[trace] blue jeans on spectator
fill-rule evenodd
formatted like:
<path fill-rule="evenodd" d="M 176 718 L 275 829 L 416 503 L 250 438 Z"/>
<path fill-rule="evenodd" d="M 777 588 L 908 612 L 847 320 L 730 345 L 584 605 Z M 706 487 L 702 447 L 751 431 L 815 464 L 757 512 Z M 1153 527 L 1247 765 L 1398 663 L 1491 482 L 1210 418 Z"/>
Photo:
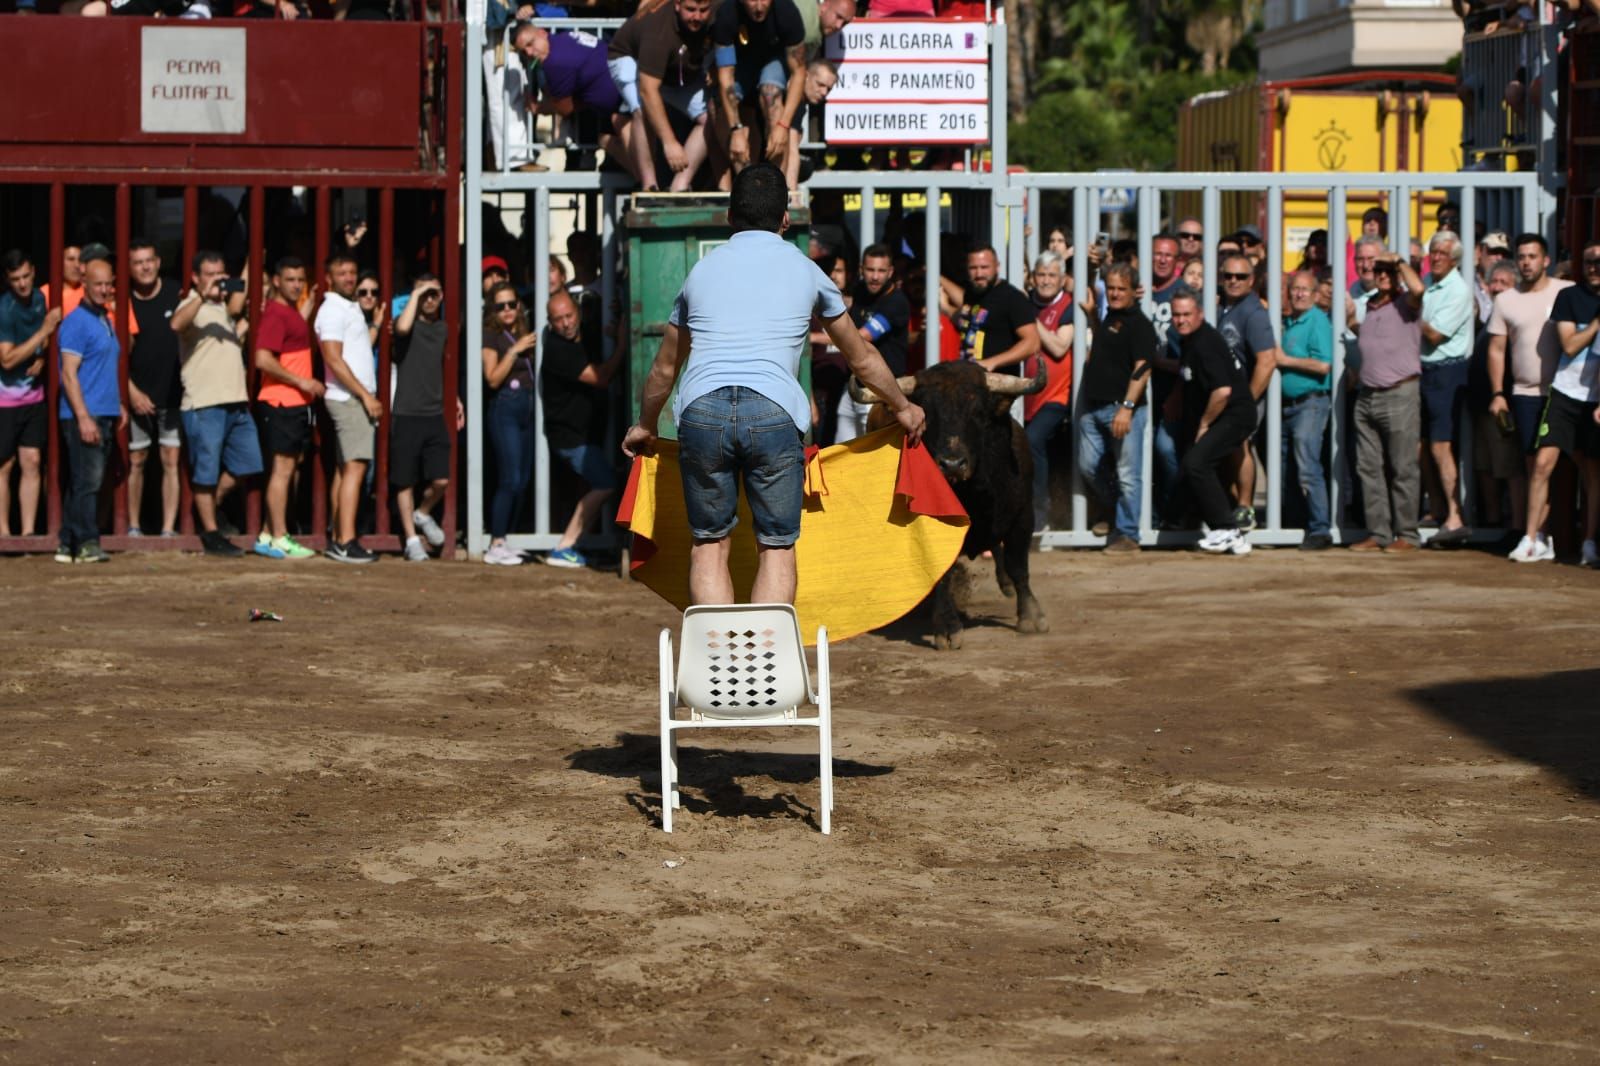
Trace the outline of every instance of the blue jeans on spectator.
<path fill-rule="evenodd" d="M 519 522 L 524 494 L 531 479 L 535 460 L 534 416 L 535 390 L 504 387 L 495 395 L 490 404 L 488 424 L 497 464 L 497 482 L 491 505 L 489 530 L 493 540 L 505 537 Z"/>
<path fill-rule="evenodd" d="M 1048 524 L 1050 503 L 1048 449 L 1049 443 L 1069 417 L 1071 411 L 1066 404 L 1049 403 L 1040 408 L 1026 426 L 1026 435 L 1033 463 L 1033 528 L 1036 533 Z"/>
<path fill-rule="evenodd" d="M 1328 486 L 1322 459 L 1322 453 L 1331 411 L 1331 400 L 1328 393 L 1316 392 L 1294 401 L 1285 400 L 1282 410 L 1283 424 L 1282 446 L 1285 462 L 1289 458 L 1291 448 L 1297 472 L 1298 484 L 1306 502 L 1306 535 L 1326 534 L 1330 532 L 1330 506 Z"/>
<path fill-rule="evenodd" d="M 1152 435 L 1152 457 L 1156 472 L 1155 483 L 1157 490 L 1152 502 L 1155 520 L 1162 522 L 1174 519 L 1182 519 L 1181 515 L 1167 515 L 1168 505 L 1181 480 L 1177 440 L 1182 430 L 1181 426 L 1158 417 L 1155 422 Z"/>
<path fill-rule="evenodd" d="M 1077 463 L 1084 483 L 1093 487 L 1103 502 L 1114 503 L 1114 531 L 1122 537 L 1138 540 L 1142 489 L 1142 439 L 1149 408 L 1142 405 L 1133 410 L 1129 434 L 1119 441 L 1111 435 L 1112 423 L 1121 406 L 1115 403 L 1080 410 L 1077 437 Z M 1116 492 L 1100 476 L 1102 464 L 1108 453 L 1116 460 L 1117 483 Z"/>
<path fill-rule="evenodd" d="M 74 553 L 86 543 L 99 542 L 98 503 L 107 463 L 116 439 L 118 417 L 100 417 L 95 419 L 100 432 L 100 443 L 96 445 L 85 444 L 80 437 L 76 419 L 63 419 L 60 424 L 70 478 L 68 492 L 63 504 L 63 519 L 58 541 L 62 548 Z"/>

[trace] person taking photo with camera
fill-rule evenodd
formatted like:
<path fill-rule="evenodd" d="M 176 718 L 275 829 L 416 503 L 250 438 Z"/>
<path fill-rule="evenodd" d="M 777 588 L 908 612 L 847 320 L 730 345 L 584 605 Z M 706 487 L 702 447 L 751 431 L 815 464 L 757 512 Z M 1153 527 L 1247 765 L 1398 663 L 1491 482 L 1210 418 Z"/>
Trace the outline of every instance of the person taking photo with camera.
<path fill-rule="evenodd" d="M 173 313 L 169 323 L 179 339 L 182 394 L 180 411 L 191 463 L 191 482 L 204 550 L 209 555 L 237 557 L 245 553 L 219 531 L 218 510 L 221 501 L 241 479 L 261 474 L 263 467 L 256 427 L 250 415 L 242 340 L 249 328 L 243 316 L 247 299 L 244 280 L 230 277 L 221 253 L 201 250 L 193 258 L 190 292 Z"/>

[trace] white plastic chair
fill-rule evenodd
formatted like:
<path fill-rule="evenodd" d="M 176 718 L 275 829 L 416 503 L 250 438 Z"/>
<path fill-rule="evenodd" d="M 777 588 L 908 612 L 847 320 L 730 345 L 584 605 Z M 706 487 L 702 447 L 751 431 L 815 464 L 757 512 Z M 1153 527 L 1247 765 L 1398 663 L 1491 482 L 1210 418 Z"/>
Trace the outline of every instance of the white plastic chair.
<path fill-rule="evenodd" d="M 832 798 L 830 673 L 826 627 L 819 627 L 816 645 L 817 685 L 812 687 L 796 612 L 788 603 L 689 607 L 684 615 L 680 653 L 674 673 L 671 631 L 662 629 L 659 642 L 660 664 L 661 764 L 664 831 L 671 832 L 673 811 L 682 804 L 678 787 L 677 734 L 684 729 L 794 727 L 818 729 L 821 792 L 820 831 L 829 835 Z M 816 716 L 801 717 L 800 708 L 807 705 L 816 707 Z M 675 716 L 680 706 L 687 711 L 686 719 Z"/>

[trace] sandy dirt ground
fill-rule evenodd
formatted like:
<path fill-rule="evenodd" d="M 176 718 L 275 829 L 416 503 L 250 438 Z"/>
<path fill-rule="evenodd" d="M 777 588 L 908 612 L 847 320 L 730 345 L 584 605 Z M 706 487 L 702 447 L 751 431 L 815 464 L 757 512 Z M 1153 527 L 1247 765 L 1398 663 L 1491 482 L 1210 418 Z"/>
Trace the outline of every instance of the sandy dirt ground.
<path fill-rule="evenodd" d="M 835 647 L 837 800 L 831 839 L 816 831 L 816 769 L 801 740 L 741 731 L 685 738 L 685 806 L 673 836 L 659 831 L 654 644 L 672 609 L 615 575 L 386 560 L 372 568 L 126 556 L 98 569 L 0 559 L 0 1060 L 7 1063 L 1058 1062 L 1592 1063 L 1600 1059 L 1600 656 L 1600 574 L 1464 554 L 1398 559 L 1262 551 L 1247 559 L 1052 553 L 1035 557 L 1036 588 L 1054 631 L 1020 638 L 992 581 L 977 581 L 965 649 L 936 654 L 912 621 Z M 249 607 L 280 611 L 283 624 L 246 622 Z"/>

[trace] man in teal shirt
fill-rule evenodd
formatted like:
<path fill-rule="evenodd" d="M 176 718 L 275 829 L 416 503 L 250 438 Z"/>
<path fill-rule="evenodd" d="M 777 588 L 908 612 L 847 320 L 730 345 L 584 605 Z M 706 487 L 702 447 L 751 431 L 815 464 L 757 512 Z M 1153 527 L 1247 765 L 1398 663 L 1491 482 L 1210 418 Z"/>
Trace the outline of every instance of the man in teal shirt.
<path fill-rule="evenodd" d="M 1285 462 L 1292 450 L 1306 513 L 1305 535 L 1301 544 L 1301 550 L 1324 550 L 1332 545 L 1329 494 L 1321 455 L 1330 415 L 1333 331 L 1329 316 L 1314 304 L 1318 285 L 1315 274 L 1302 270 L 1291 277 L 1289 289 L 1290 311 L 1285 317 L 1277 363 L 1280 373 L 1284 423 L 1283 448 Z"/>
<path fill-rule="evenodd" d="M 1434 514 L 1438 517 L 1443 502 L 1444 517 L 1432 543 L 1436 546 L 1459 544 L 1471 535 L 1463 520 L 1457 498 L 1458 471 L 1454 453 L 1468 390 L 1468 368 L 1473 345 L 1472 328 L 1476 312 L 1476 299 L 1460 268 L 1463 249 L 1457 234 L 1441 229 L 1429 242 L 1431 282 L 1424 291 L 1421 312 L 1421 351 L 1422 373 L 1420 390 L 1423 438 L 1427 441 L 1433 468 L 1427 481 Z"/>

